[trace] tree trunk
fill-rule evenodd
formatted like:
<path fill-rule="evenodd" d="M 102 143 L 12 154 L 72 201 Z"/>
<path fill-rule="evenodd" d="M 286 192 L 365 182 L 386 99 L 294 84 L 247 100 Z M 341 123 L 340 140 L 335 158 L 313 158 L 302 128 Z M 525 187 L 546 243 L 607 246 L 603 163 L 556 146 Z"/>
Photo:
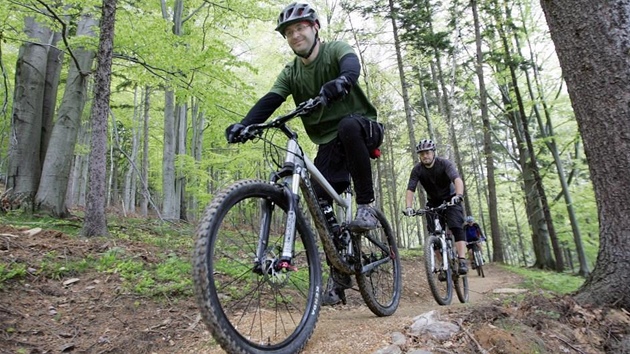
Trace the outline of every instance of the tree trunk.
<path fill-rule="evenodd" d="M 16 66 L 15 85 L 11 123 L 11 136 L 8 154 L 8 168 L 6 188 L 10 191 L 16 207 L 22 204 L 32 210 L 35 195 L 39 184 L 41 173 L 41 152 L 43 120 L 42 121 L 43 101 L 46 81 L 48 54 L 48 42 L 52 36 L 51 30 L 38 23 L 32 18 L 26 18 L 24 31 L 31 41 L 23 43 L 20 49 Z"/>
<path fill-rule="evenodd" d="M 148 178 L 149 162 L 148 158 L 149 148 L 148 144 L 149 134 L 149 124 L 150 102 L 151 89 L 147 86 L 145 89 L 144 99 L 143 126 L 143 147 L 141 175 L 142 187 L 142 198 L 140 206 L 141 210 L 141 215 L 145 217 L 148 215 L 148 206 L 150 197 L 148 187 Z"/>
<path fill-rule="evenodd" d="M 529 163 L 531 151 L 526 146 L 524 139 L 523 126 L 519 121 L 521 118 L 518 112 L 508 108 L 512 105 L 509 95 L 510 89 L 503 86 L 501 88 L 503 104 L 506 106 L 505 111 L 513 133 L 513 138 L 510 142 L 506 142 L 506 146 L 514 146 L 515 150 L 513 153 L 516 164 L 520 167 L 522 183 L 521 187 L 525 200 L 525 206 L 527 214 L 527 218 L 532 233 L 531 236 L 535 257 L 534 267 L 541 269 L 555 269 L 556 265 L 555 261 L 551 255 L 551 249 L 548 241 L 549 237 L 548 231 L 539 197 L 538 190 L 535 186 L 535 181 L 532 170 L 533 165 Z"/>
<path fill-rule="evenodd" d="M 84 207 L 86 203 L 87 179 L 88 173 L 89 157 L 88 153 L 79 152 L 81 153 L 75 153 L 72 176 L 71 188 L 72 188 L 70 197 L 68 198 L 66 207 L 79 206 Z M 89 133 L 91 122 L 87 121 L 83 121 L 79 129 L 78 140 L 78 145 L 85 147 L 90 145 L 91 137 Z"/>
<path fill-rule="evenodd" d="M 431 139 L 435 141 L 436 137 L 435 130 L 433 126 L 433 122 L 430 116 L 430 112 L 424 87 L 424 82 L 422 73 L 419 67 L 417 65 L 415 68 L 418 78 L 418 84 L 422 101 L 422 110 L 426 118 L 427 126 L 427 130 Z M 414 155 L 414 161 L 417 162 L 419 161 L 418 157 Z M 415 147 L 415 140 L 414 140 L 412 148 Z"/>
<path fill-rule="evenodd" d="M 418 157 L 415 152 L 416 140 L 414 132 L 414 127 L 412 114 L 412 110 L 410 102 L 408 89 L 409 85 L 405 73 L 400 39 L 398 33 L 399 29 L 396 23 L 397 11 L 393 0 L 389 0 L 388 2 L 394 40 L 394 46 L 396 54 L 398 72 L 401 86 L 401 91 L 409 140 L 409 147 L 411 152 L 412 160 L 414 165 L 419 162 Z M 396 227 L 399 232 L 400 230 L 400 223 L 396 221 Z M 388 144 L 392 145 L 391 137 L 388 137 Z M 422 244 L 422 237 L 419 236 L 419 244 Z M 419 229 L 423 225 L 416 222 L 416 223 Z M 395 215 L 398 215 L 398 211 L 395 211 Z M 393 218 L 396 220 L 402 220 L 399 218 Z M 417 195 L 421 195 L 420 190 Z M 392 161 L 396 160 L 392 157 Z M 420 231 L 417 235 L 421 235 Z"/>
<path fill-rule="evenodd" d="M 539 74 L 538 65 L 535 61 L 534 52 L 528 35 L 527 40 L 530 50 L 530 59 L 533 64 L 534 83 L 531 82 L 529 71 L 525 70 L 525 76 L 527 80 L 527 85 L 531 101 L 534 102 L 533 111 L 537 119 L 539 127 L 539 131 L 548 149 L 552 154 L 558 175 L 559 180 L 572 231 L 573 236 L 580 267 L 578 273 L 583 276 L 588 275 L 589 271 L 588 265 L 583 245 L 579 226 L 568 185 L 563 165 L 557 145 L 549 108 L 546 101 Z M 540 111 L 539 106 L 536 102 L 539 102 L 546 119 L 546 124 L 543 123 L 542 115 Z M 527 35 L 527 28 L 523 19 L 523 28 Z M 520 55 L 524 57 L 521 53 L 520 46 L 517 46 Z M 533 84 L 535 84 L 537 94 L 534 93 Z M 518 36 L 515 35 L 515 40 L 518 44 Z"/>
<path fill-rule="evenodd" d="M 58 110 L 58 116 L 52 131 L 42 173 L 41 180 L 36 197 L 36 205 L 41 210 L 59 218 L 67 217 L 69 213 L 66 207 L 66 194 L 69 183 L 77 138 L 83 111 L 87 98 L 87 85 L 95 54 L 93 51 L 87 51 L 80 48 L 72 51 L 77 61 L 71 60 L 66 82 L 66 86 L 62 100 Z M 84 15 L 78 24 L 77 35 L 95 36 L 93 29 L 99 23 L 92 16 Z M 76 66 L 77 62 L 80 67 Z"/>
<path fill-rule="evenodd" d="M 187 153 L 186 149 L 187 137 L 187 103 L 177 105 L 176 111 L 176 123 L 178 135 L 177 134 L 176 149 L 175 154 L 183 157 Z M 179 202 L 178 213 L 179 213 L 178 220 L 188 220 L 185 194 L 186 184 L 186 177 L 184 174 L 184 170 L 180 162 L 176 168 L 175 172 L 176 174 L 175 188 L 177 201 Z"/>
<path fill-rule="evenodd" d="M 44 163 L 47 149 L 52 132 L 60 77 L 63 62 L 64 52 L 55 46 L 61 38 L 60 32 L 55 32 L 51 41 L 51 45 L 48 51 L 48 57 L 46 67 L 46 74 L 42 113 L 42 143 L 40 156 L 42 163 Z"/>
<path fill-rule="evenodd" d="M 465 171 L 463 168 L 459 148 L 457 136 L 458 135 L 455 127 L 454 116 L 449 92 L 445 80 L 445 75 L 442 66 L 442 57 L 440 49 L 436 47 L 433 47 L 433 51 L 436 65 L 438 82 L 442 92 L 442 99 L 444 111 L 444 116 L 449 129 L 448 141 L 452 145 L 453 151 L 453 159 L 464 185 L 464 195 L 468 192 L 466 185 L 466 180 Z M 456 63 L 453 59 L 452 68 L 452 73 L 451 82 L 455 82 Z M 464 198 L 464 202 L 465 210 L 470 210 L 470 204 L 468 198 Z M 458 23 L 457 16 L 453 16 L 452 22 L 454 22 L 456 29 Z M 453 51 L 457 46 L 455 44 Z"/>
<path fill-rule="evenodd" d="M 103 0 L 100 27 L 99 47 L 97 56 L 98 65 L 95 75 L 94 97 L 91 115 L 92 127 L 92 134 L 89 166 L 88 170 L 89 180 L 89 189 L 84 223 L 82 231 L 82 235 L 87 237 L 108 235 L 107 222 L 105 213 L 106 185 L 105 181 L 106 171 L 107 129 L 110 93 L 112 59 L 116 5 L 117 0 Z"/>
<path fill-rule="evenodd" d="M 471 6 L 473 13 L 475 31 L 476 47 L 476 69 L 479 86 L 479 94 L 481 115 L 483 123 L 484 139 L 484 153 L 486 160 L 488 195 L 488 205 L 491 228 L 491 236 L 493 248 L 493 261 L 498 262 L 505 262 L 498 215 L 498 203 L 497 198 L 493 152 L 492 136 L 491 132 L 492 128 L 489 120 L 487 98 L 483 68 L 483 55 L 481 43 L 481 39 L 480 26 L 477 9 L 477 0 L 471 0 Z"/>
<path fill-rule="evenodd" d="M 178 171 L 175 164 L 177 154 L 185 154 L 185 138 L 186 134 L 185 115 L 186 105 L 177 103 L 175 92 L 171 90 L 167 90 L 166 94 L 164 133 L 163 178 L 163 215 L 165 219 L 171 220 L 186 219 L 185 215 L 182 215 L 182 205 L 184 198 L 185 180 Z M 183 0 L 176 0 L 173 9 L 173 33 L 178 37 L 182 32 L 184 4 Z"/>
<path fill-rule="evenodd" d="M 191 99 L 191 105 L 192 110 L 191 115 L 191 121 L 192 133 L 190 153 L 196 163 L 201 165 L 203 156 L 203 143 L 204 131 L 207 124 L 206 118 L 200 107 L 199 100 Z M 191 209 L 196 211 L 199 210 L 199 201 L 194 193 L 193 195 L 189 197 L 191 205 Z M 194 181 L 191 181 L 193 185 L 201 185 L 202 181 L 198 178 L 194 177 Z M 197 219 L 197 215 L 195 215 L 195 219 Z"/>
<path fill-rule="evenodd" d="M 488 199 L 487 186 L 485 182 L 487 182 L 484 172 L 484 167 L 481 158 L 482 154 L 480 149 L 480 145 L 483 145 L 483 141 L 479 141 L 477 133 L 472 134 L 473 138 L 472 144 L 474 145 L 471 161 L 473 174 L 472 175 L 475 181 L 477 202 L 477 206 L 480 224 L 484 234 L 488 240 L 485 244 L 487 249 L 487 254 L 490 260 L 493 256 L 489 244 L 492 239 L 486 232 L 486 220 L 484 212 L 484 202 L 487 208 L 488 205 Z M 473 115 L 469 110 L 468 115 L 470 118 L 470 132 L 477 132 L 478 127 L 474 126 Z M 470 215 L 473 215 L 472 210 Z"/>
<path fill-rule="evenodd" d="M 510 198 L 512 210 L 513 211 L 515 224 L 518 240 L 519 249 L 522 263 L 523 266 L 526 267 L 528 266 L 525 246 L 524 242 L 524 238 L 522 234 L 518 215 L 513 191 L 511 187 L 509 187 Z"/>
<path fill-rule="evenodd" d="M 165 219 L 170 220 L 176 220 L 179 216 L 179 200 L 175 198 L 177 195 L 175 187 L 175 160 L 176 142 L 175 103 L 175 96 L 173 91 L 167 90 L 165 94 L 164 119 L 164 133 L 162 167 L 163 176 L 162 205 L 162 214 Z"/>
<path fill-rule="evenodd" d="M 629 14 L 630 0 L 593 1 L 589 0 L 541 0 L 542 5 L 558 55 L 583 141 L 598 207 L 598 214 L 600 226 L 600 245 L 597 261 L 593 270 L 575 297 L 581 303 L 630 309 L 630 217 L 630 188 L 630 138 L 630 69 L 630 18 Z"/>
<path fill-rule="evenodd" d="M 542 88 L 542 84 L 539 79 L 538 70 L 539 65 L 536 60 L 529 37 L 525 19 L 521 18 L 522 28 L 530 50 L 529 57 L 531 61 L 533 70 L 534 78 L 533 83 L 527 65 L 523 70 L 527 84 L 529 99 L 533 102 L 532 111 L 536 118 L 538 124 L 539 132 L 548 150 L 552 153 L 563 195 L 565 199 L 565 204 L 573 233 L 576 249 L 580 256 L 580 274 L 584 276 L 589 273 L 583 248 L 578 224 L 572 202 L 565 175 L 563 166 L 556 143 L 556 139 L 551 121 L 551 114 L 548 109 L 544 93 Z M 520 37 L 518 33 L 514 33 L 513 35 L 519 57 L 525 58 L 520 45 Z M 540 106 L 545 115 L 547 124 L 543 123 Z M 523 18 L 524 12 L 522 8 L 520 12 Z M 534 92 L 534 83 L 536 86 L 536 92 Z"/>
<path fill-rule="evenodd" d="M 509 70 L 511 83 L 511 88 L 514 95 L 516 105 L 509 108 L 519 111 L 520 121 L 523 127 L 522 132 L 527 148 L 530 152 L 529 156 L 530 160 L 531 168 L 535 182 L 535 187 L 538 192 L 539 197 L 555 257 L 555 270 L 561 273 L 564 269 L 564 265 L 562 253 L 557 235 L 555 229 L 541 175 L 539 169 L 529 127 L 529 118 L 525 112 L 523 100 L 518 83 L 516 72 L 516 63 L 512 56 L 512 49 L 508 39 L 509 30 L 503 24 L 507 22 L 512 22 L 510 12 L 505 1 L 503 1 L 506 20 L 498 19 L 499 26 L 497 27 L 504 49 L 503 53 L 505 64 Z M 501 12 L 496 11 L 497 14 Z"/>

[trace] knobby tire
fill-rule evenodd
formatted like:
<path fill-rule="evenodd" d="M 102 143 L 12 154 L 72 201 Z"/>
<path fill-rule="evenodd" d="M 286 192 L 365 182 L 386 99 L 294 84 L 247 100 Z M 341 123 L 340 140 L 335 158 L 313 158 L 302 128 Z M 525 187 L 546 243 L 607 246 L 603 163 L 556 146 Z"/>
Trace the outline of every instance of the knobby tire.
<path fill-rule="evenodd" d="M 355 251 L 362 256 L 360 266 L 376 262 L 383 262 L 366 272 L 362 272 L 358 269 L 356 275 L 357 285 L 364 301 L 370 310 L 377 316 L 390 316 L 395 312 L 398 306 L 402 290 L 401 266 L 395 237 L 390 225 L 384 215 L 380 210 L 375 209 L 376 216 L 380 223 L 380 227 L 365 233 L 360 233 L 356 235 L 359 240 L 354 244 L 359 246 Z"/>
<path fill-rule="evenodd" d="M 469 301 L 469 288 L 468 279 L 467 275 L 455 274 L 454 270 L 452 279 L 455 291 L 458 299 L 461 303 L 465 303 Z M 453 262 L 457 262 L 457 258 L 452 258 L 456 260 Z M 459 269 L 454 267 L 451 269 Z"/>
<path fill-rule="evenodd" d="M 424 251 L 425 269 L 427 278 L 430 288 L 432 294 L 437 303 L 441 305 L 449 305 L 452 300 L 452 293 L 453 289 L 452 278 L 452 266 L 445 270 L 444 271 L 441 258 L 436 257 L 434 249 L 441 254 L 442 250 L 441 241 L 439 237 L 432 235 L 427 238 L 424 247 Z M 439 275 L 442 271 L 445 277 L 444 281 L 439 281 Z"/>
<path fill-rule="evenodd" d="M 196 243 L 193 255 L 193 275 L 195 295 L 204 323 L 222 348 L 229 353 L 296 353 L 302 350 L 313 333 L 320 312 L 322 283 L 321 264 L 314 236 L 302 212 L 297 210 L 296 217 L 295 249 L 290 270 L 280 271 L 270 265 L 277 261 L 281 252 L 286 221 L 288 202 L 282 188 L 262 180 L 246 180 L 237 182 L 218 194 L 206 209 L 196 232 Z M 261 211 L 264 205 L 271 209 L 268 238 L 264 240 L 259 240 L 261 225 Z M 262 241 L 266 244 L 263 266 L 254 271 L 254 262 L 257 245 Z"/>
<path fill-rule="evenodd" d="M 459 274 L 459 260 L 457 252 L 454 248 L 449 248 L 449 254 L 450 262 L 453 275 L 452 278 L 453 286 L 455 290 L 458 300 L 462 303 L 467 303 L 469 299 L 468 276 Z"/>

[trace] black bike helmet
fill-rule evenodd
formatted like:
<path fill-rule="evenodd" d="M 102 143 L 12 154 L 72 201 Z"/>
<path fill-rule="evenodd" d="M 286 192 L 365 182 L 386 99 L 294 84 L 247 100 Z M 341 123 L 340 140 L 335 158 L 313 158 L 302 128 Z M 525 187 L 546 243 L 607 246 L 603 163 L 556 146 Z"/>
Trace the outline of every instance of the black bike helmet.
<path fill-rule="evenodd" d="M 321 28 L 320 23 L 316 12 L 310 5 L 302 3 L 298 3 L 294 2 L 283 9 L 278 18 L 276 30 L 284 36 L 284 31 L 286 27 L 294 23 L 305 21 L 307 21 L 313 24 L 317 24 Z"/>
<path fill-rule="evenodd" d="M 428 151 L 430 150 L 435 151 L 436 147 L 435 143 L 432 140 L 424 139 L 416 146 L 416 153 L 419 153 L 423 151 Z"/>

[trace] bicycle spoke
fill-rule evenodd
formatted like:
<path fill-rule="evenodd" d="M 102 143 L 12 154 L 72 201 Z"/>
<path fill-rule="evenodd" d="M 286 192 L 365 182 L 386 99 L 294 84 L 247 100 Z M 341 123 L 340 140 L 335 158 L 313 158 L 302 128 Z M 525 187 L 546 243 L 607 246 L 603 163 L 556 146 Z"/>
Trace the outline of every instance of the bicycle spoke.
<path fill-rule="evenodd" d="M 367 305 L 373 313 L 379 316 L 388 316 L 394 313 L 398 306 L 401 293 L 401 270 L 394 236 L 389 225 L 382 212 L 377 211 L 377 216 L 382 227 L 356 236 L 354 241 L 359 243 L 356 251 L 361 253 L 361 270 L 357 275 L 357 282 L 362 296 Z"/>
<path fill-rule="evenodd" d="M 218 197 L 215 207 L 210 206 L 199 230 L 194 275 L 197 295 L 204 320 L 219 343 L 229 352 L 241 353 L 274 350 L 298 351 L 312 334 L 319 311 L 316 301 L 321 285 L 321 272 L 317 249 L 304 217 L 298 216 L 293 255 L 290 267 L 281 267 L 281 258 L 287 214 L 283 207 L 284 195 L 281 190 L 272 185 L 248 181 L 234 187 Z M 267 215 L 269 223 L 261 223 L 261 202 L 269 199 L 276 205 Z M 268 225 L 268 236 L 262 243 L 260 238 L 262 225 Z"/>
<path fill-rule="evenodd" d="M 441 240 L 436 236 L 429 236 L 425 242 L 424 253 L 426 274 L 430 289 L 435 300 L 441 305 L 446 305 L 450 304 L 452 297 L 452 285 L 451 281 L 452 275 L 450 267 L 446 269 L 443 268 L 443 262 L 441 256 Z"/>

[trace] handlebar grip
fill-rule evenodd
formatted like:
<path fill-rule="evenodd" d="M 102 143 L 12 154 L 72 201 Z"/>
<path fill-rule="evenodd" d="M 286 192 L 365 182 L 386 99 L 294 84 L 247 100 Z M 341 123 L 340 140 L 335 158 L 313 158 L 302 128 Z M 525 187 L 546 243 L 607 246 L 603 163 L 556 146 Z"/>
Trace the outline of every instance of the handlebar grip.
<path fill-rule="evenodd" d="M 237 137 L 239 142 L 244 143 L 250 140 L 253 140 L 258 137 L 262 134 L 262 130 L 255 126 L 256 125 L 251 125 L 244 128 Z"/>

